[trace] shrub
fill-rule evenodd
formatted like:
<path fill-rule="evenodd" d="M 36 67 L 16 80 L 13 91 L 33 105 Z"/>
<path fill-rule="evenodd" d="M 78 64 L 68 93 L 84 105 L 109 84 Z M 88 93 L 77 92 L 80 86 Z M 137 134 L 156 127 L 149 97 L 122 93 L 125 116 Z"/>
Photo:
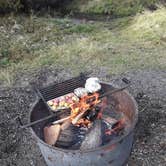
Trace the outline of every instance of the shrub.
<path fill-rule="evenodd" d="M 143 11 L 144 8 L 148 8 L 152 10 L 154 10 L 157 8 L 156 4 L 164 1 L 162 0 L 73 0 L 65 7 L 69 10 L 77 13 L 81 13 L 98 14 L 106 14 L 115 17 L 127 16 L 136 14 L 137 13 Z"/>
<path fill-rule="evenodd" d="M 89 33 L 93 31 L 94 31 L 94 29 L 95 27 L 91 25 L 85 24 L 81 24 L 73 26 L 66 31 L 68 31 L 74 33 Z"/>
<path fill-rule="evenodd" d="M 21 2 L 21 0 L 0 0 L 0 12 L 3 13 L 1 12 L 13 11 L 17 11 L 22 7 Z"/>

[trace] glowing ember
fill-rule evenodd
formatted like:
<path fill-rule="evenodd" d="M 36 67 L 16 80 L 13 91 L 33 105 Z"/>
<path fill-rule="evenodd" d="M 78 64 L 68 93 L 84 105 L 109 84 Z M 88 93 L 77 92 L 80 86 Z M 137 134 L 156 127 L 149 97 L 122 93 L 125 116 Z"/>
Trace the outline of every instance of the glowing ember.
<path fill-rule="evenodd" d="M 97 118 L 100 119 L 103 117 L 103 112 L 104 110 L 107 106 L 107 97 L 104 97 L 101 102 L 100 105 L 101 110 L 100 111 L 98 114 Z"/>
<path fill-rule="evenodd" d="M 116 123 L 112 129 L 107 129 L 105 132 L 106 135 L 111 135 L 115 133 L 116 133 L 121 130 L 125 127 L 126 120 L 127 119 L 123 118 L 121 119 Z"/>
<path fill-rule="evenodd" d="M 92 122 L 84 118 L 83 117 L 86 112 L 91 109 L 95 106 L 100 103 L 99 96 L 99 94 L 97 93 L 93 93 L 93 94 L 82 96 L 84 97 L 81 97 L 80 101 L 71 105 L 71 115 L 70 115 L 72 122 L 74 125 L 82 126 L 86 126 L 88 127 L 91 123 Z M 76 122 L 74 123 L 73 122 L 74 120 Z"/>

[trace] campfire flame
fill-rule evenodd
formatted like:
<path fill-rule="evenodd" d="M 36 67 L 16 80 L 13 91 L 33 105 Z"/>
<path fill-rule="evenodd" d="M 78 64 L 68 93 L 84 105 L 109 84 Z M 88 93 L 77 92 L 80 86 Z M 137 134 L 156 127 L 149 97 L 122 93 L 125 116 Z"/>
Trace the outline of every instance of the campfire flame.
<path fill-rule="evenodd" d="M 126 123 L 126 118 L 121 118 L 116 124 L 116 126 L 112 129 L 107 129 L 105 132 L 106 135 L 110 135 L 114 134 L 123 129 Z"/>
<path fill-rule="evenodd" d="M 81 125 L 84 126 L 88 127 L 91 123 L 92 122 L 88 120 L 84 118 L 83 119 L 83 115 L 87 112 L 85 111 L 89 110 L 95 106 L 100 103 L 99 94 L 100 93 L 92 93 L 94 94 L 86 95 L 80 98 L 79 102 L 75 103 L 70 106 L 71 108 L 71 114 L 70 116 L 72 121 L 76 118 L 78 117 L 76 116 L 82 115 L 77 121 L 74 125 L 81 126 Z"/>

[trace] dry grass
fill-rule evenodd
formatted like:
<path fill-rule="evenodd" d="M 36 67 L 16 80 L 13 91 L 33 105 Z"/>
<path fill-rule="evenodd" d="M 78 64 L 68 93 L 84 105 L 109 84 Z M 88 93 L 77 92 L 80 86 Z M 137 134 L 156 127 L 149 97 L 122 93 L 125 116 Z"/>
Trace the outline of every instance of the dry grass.
<path fill-rule="evenodd" d="M 0 79 L 6 82 L 7 84 L 11 84 L 15 73 L 25 70 L 25 72 L 45 66 L 51 66 L 64 68 L 68 68 L 76 73 L 102 67 L 108 68 L 110 73 L 113 74 L 121 73 L 128 70 L 139 68 L 145 69 L 146 68 L 166 68 L 166 50 L 165 32 L 166 26 L 165 21 L 166 11 L 164 7 L 154 12 L 145 12 L 144 14 L 133 17 L 127 18 L 116 19 L 110 22 L 79 22 L 69 19 L 45 18 L 41 18 L 33 16 L 30 17 L 24 16 L 11 17 L 3 18 L 7 23 L 1 22 L 1 27 L 3 27 L 0 32 L 1 41 L 0 42 L 1 45 L 0 50 Z M 15 20 L 21 28 L 14 32 L 10 32 L 15 24 L 10 20 Z"/>
<path fill-rule="evenodd" d="M 134 18 L 131 23 L 132 24 L 123 30 L 125 31 L 123 31 L 126 35 L 126 36 L 131 38 L 131 40 L 136 39 L 141 40 L 139 39 L 146 40 L 154 40 L 155 42 L 159 42 L 165 38 L 166 41 L 166 8 L 161 8 L 154 12 L 151 12 L 146 10 L 143 14 L 139 14 L 136 16 Z"/>

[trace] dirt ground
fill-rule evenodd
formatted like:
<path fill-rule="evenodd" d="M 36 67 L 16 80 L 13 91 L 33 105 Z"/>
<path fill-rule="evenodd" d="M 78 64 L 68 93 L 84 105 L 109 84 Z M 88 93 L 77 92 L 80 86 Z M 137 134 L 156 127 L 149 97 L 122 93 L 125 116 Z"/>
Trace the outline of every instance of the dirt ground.
<path fill-rule="evenodd" d="M 166 162 L 166 98 L 166 71 L 157 70 L 135 71 L 128 72 L 118 76 L 111 76 L 107 74 L 107 69 L 101 68 L 103 69 L 92 71 L 91 76 L 98 76 L 102 80 L 110 81 L 111 79 L 118 78 L 114 83 L 119 83 L 120 78 L 124 76 L 131 80 L 132 85 L 129 89 L 130 93 L 135 97 L 139 107 L 139 118 L 135 133 L 135 140 L 130 158 L 128 164 L 130 166 L 164 166 Z M 49 69 L 45 68 L 32 74 L 20 74 L 16 78 L 13 87 L 9 88 L 0 86 L 0 166 L 46 166 L 43 158 L 35 142 L 32 138 L 29 129 L 23 130 L 19 129 L 19 124 L 16 119 L 19 115 L 23 119 L 23 123 L 27 122 L 29 113 L 31 106 L 36 99 L 36 96 L 32 89 L 33 86 L 45 85 L 55 81 L 56 82 L 73 77 L 72 72 L 64 70 Z"/>

